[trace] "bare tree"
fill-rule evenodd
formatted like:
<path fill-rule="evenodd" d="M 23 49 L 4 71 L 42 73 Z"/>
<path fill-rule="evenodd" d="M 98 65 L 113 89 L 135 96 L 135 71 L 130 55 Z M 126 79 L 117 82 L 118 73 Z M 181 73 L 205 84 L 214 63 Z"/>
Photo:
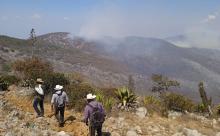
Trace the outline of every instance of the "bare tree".
<path fill-rule="evenodd" d="M 130 91 L 134 91 L 135 89 L 135 82 L 132 75 L 129 75 L 128 80 L 128 88 Z"/>
<path fill-rule="evenodd" d="M 32 49 L 32 53 L 31 51 L 32 58 L 34 55 L 34 51 L 37 39 L 36 36 L 34 28 L 32 28 L 30 34 L 30 38 L 29 39 L 31 43 Z"/>
<path fill-rule="evenodd" d="M 159 92 L 161 94 L 169 90 L 170 87 L 179 87 L 180 85 L 180 83 L 179 82 L 175 80 L 171 80 L 167 77 L 159 74 L 153 74 L 151 78 L 153 82 L 153 84 L 152 91 L 155 92 Z"/>

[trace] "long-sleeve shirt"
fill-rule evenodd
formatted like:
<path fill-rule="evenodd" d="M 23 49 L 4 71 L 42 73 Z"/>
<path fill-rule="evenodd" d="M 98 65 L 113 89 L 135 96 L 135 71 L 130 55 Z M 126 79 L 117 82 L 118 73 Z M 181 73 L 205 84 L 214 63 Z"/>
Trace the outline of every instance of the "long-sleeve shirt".
<path fill-rule="evenodd" d="M 59 96 L 58 95 L 61 94 L 61 97 L 60 95 L 61 98 L 61 100 L 62 98 L 64 102 L 67 103 L 69 102 L 68 96 L 67 96 L 66 92 L 63 91 L 62 94 L 61 93 L 61 91 L 57 91 L 57 92 L 53 94 L 51 101 L 51 104 L 55 104 L 55 103 L 57 100 Z"/>
<path fill-rule="evenodd" d="M 84 121 L 87 122 L 88 122 L 88 121 L 90 118 L 91 114 L 93 110 L 92 106 L 93 107 L 98 107 L 98 108 L 103 114 L 104 116 L 105 114 L 105 112 L 103 107 L 102 104 L 96 101 L 91 101 L 88 106 L 88 104 L 87 104 L 84 110 Z"/>

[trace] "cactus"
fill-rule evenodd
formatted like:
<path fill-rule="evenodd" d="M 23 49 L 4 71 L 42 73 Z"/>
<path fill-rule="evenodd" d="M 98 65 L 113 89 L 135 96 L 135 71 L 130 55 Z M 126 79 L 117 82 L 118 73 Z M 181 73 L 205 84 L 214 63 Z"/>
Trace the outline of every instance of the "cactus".
<path fill-rule="evenodd" d="M 209 112 L 210 116 L 212 114 L 211 107 L 212 97 L 211 99 L 211 96 L 209 100 L 205 91 L 203 82 L 200 82 L 199 85 L 199 90 L 203 105 L 204 105 L 205 110 Z"/>

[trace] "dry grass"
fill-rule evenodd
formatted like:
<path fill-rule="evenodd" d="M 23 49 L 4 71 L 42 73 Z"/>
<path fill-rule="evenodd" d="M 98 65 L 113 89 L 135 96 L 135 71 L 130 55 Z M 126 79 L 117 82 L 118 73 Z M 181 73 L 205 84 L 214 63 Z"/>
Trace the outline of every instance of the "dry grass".
<path fill-rule="evenodd" d="M 216 133 L 220 131 L 219 124 L 218 125 L 218 126 L 213 128 L 213 126 L 202 123 L 200 121 L 192 119 L 188 115 L 184 115 L 179 118 L 175 119 L 170 119 L 162 117 L 159 115 L 155 113 L 150 117 L 146 117 L 143 119 L 136 118 L 134 114 L 127 112 L 121 112 L 119 113 L 112 113 L 112 116 L 116 117 L 124 117 L 127 123 L 131 125 L 130 127 L 135 127 L 136 125 L 141 126 L 143 134 L 147 136 L 148 134 L 148 127 L 150 126 L 154 127 L 156 126 L 160 126 L 164 128 L 163 132 L 164 131 L 168 131 L 171 135 L 177 132 L 182 130 L 184 128 L 195 129 L 199 131 L 200 133 L 205 134 L 209 136 L 215 135 Z M 79 121 L 81 119 L 82 115 L 81 113 L 74 113 L 74 115 L 71 111 L 67 110 L 65 113 L 65 118 L 72 116 L 76 117 L 76 120 L 69 122 L 66 123 L 64 128 L 59 128 L 57 125 L 59 124 L 50 124 L 50 128 L 53 130 L 58 131 L 63 131 L 71 133 L 74 133 L 75 136 L 87 136 L 88 132 L 88 130 L 87 126 L 83 123 Z M 26 112 L 34 113 L 34 111 L 32 105 L 32 99 L 25 97 L 21 97 L 17 95 L 14 91 L 10 91 L 5 95 L 5 99 L 9 101 L 12 104 Z M 50 110 L 50 104 L 46 102 L 45 105 L 45 111 L 46 115 L 45 115 L 48 119 L 48 116 L 52 114 Z M 32 121 L 35 117 L 34 115 L 32 119 L 25 119 Z"/>
<path fill-rule="evenodd" d="M 81 118 L 81 113 L 74 113 L 74 115 L 70 112 L 72 111 L 67 110 L 65 113 L 65 119 L 66 119 L 71 116 L 77 117 L 75 118 L 77 119 L 71 122 L 66 123 L 64 127 L 62 128 L 58 127 L 58 124 L 50 124 L 50 128 L 55 131 L 63 131 L 71 133 L 75 134 L 73 135 L 76 136 L 87 136 L 88 130 L 84 123 L 83 123 L 79 121 Z M 15 106 L 23 111 L 33 113 L 35 113 L 33 108 L 32 105 L 32 99 L 25 97 L 23 97 L 15 95 L 16 93 L 12 91 L 11 91 L 6 94 L 8 95 L 5 95 L 5 99 L 9 101 L 12 105 L 16 105 Z M 51 108 L 49 103 L 45 103 L 44 105 L 45 111 L 45 117 L 48 118 L 52 113 L 50 108 Z M 34 115 L 32 119 L 26 119 L 32 121 L 35 117 Z"/>

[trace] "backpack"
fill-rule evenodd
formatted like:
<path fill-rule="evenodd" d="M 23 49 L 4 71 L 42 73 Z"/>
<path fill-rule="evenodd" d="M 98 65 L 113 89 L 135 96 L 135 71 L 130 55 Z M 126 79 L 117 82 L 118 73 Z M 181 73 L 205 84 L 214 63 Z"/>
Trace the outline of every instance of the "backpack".
<path fill-rule="evenodd" d="M 64 99 L 62 97 L 62 91 L 61 94 L 58 94 L 56 93 L 58 96 L 56 100 L 56 107 L 61 108 L 59 107 L 64 107 L 65 103 L 64 104 Z"/>
<path fill-rule="evenodd" d="M 95 107 L 91 106 L 93 105 L 87 104 L 91 107 L 92 107 L 92 112 L 90 116 L 90 125 L 94 127 L 99 127 L 103 124 L 104 120 L 104 115 L 102 111 L 101 113 L 101 111 L 98 107 L 98 105 Z"/>

